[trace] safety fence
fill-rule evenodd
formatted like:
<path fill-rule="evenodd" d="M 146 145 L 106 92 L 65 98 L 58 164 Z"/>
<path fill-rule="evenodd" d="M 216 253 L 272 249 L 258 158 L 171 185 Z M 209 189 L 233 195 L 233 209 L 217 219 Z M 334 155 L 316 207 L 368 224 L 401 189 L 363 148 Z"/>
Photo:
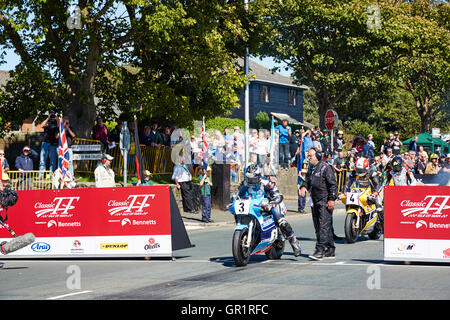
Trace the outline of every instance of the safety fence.
<path fill-rule="evenodd" d="M 141 152 L 144 163 L 144 170 L 149 170 L 154 175 L 172 174 L 174 164 L 171 160 L 171 148 L 167 146 L 152 147 L 152 146 L 140 145 Z M 76 138 L 72 141 L 74 145 L 101 145 L 104 152 L 115 158 L 112 161 L 111 166 L 116 174 L 120 176 L 124 174 L 124 158 L 118 145 L 112 148 L 103 148 L 102 143 L 98 140 Z M 74 170 L 79 173 L 93 173 L 100 159 L 95 159 L 93 160 L 74 160 Z M 136 175 L 135 146 L 132 142 L 127 157 L 127 174 L 132 175 Z"/>
<path fill-rule="evenodd" d="M 8 171 L 9 182 L 15 190 L 31 190 L 54 189 L 54 173 L 50 171 Z"/>
<path fill-rule="evenodd" d="M 348 180 L 348 178 L 350 174 L 350 170 L 346 169 L 341 170 L 343 171 L 337 172 L 336 173 L 336 178 L 338 185 L 338 192 L 343 192 L 343 191 Z"/>

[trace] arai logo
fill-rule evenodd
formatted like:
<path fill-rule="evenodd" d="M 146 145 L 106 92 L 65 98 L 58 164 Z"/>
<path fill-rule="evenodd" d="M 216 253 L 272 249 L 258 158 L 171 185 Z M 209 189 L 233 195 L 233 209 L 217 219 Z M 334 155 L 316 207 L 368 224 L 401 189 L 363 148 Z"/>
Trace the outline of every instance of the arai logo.
<path fill-rule="evenodd" d="M 48 243 L 42 242 L 37 242 L 33 244 L 32 243 L 31 249 L 35 252 L 45 252 L 49 251 L 51 247 Z"/>

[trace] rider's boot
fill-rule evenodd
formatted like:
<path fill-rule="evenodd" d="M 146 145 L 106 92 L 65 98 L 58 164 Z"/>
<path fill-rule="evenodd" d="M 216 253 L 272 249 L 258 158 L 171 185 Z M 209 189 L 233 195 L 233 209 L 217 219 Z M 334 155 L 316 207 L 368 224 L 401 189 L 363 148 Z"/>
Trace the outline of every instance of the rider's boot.
<path fill-rule="evenodd" d="M 291 226 L 286 220 L 285 217 L 281 218 L 277 221 L 280 228 L 283 233 L 288 240 L 292 247 L 294 254 L 295 257 L 298 257 L 301 253 L 301 248 L 299 243 L 295 235 Z"/>
<path fill-rule="evenodd" d="M 294 256 L 297 257 L 301 255 L 301 248 L 298 240 L 295 235 L 292 235 L 292 236 L 288 238 L 289 242 L 290 243 L 294 253 Z"/>

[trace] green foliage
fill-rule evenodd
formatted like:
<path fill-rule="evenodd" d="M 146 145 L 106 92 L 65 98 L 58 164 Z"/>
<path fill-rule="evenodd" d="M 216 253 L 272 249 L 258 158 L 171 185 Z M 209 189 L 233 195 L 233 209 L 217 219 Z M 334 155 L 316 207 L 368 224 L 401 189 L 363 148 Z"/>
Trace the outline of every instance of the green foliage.
<path fill-rule="evenodd" d="M 254 119 L 250 119 L 250 128 L 261 129 L 265 129 L 270 130 L 271 125 L 271 121 L 268 114 L 266 112 L 260 111 L 260 113 L 259 111 Z"/>
<path fill-rule="evenodd" d="M 230 130 L 230 133 L 232 133 L 235 126 L 239 126 L 241 130 L 241 132 L 243 132 L 245 127 L 245 123 L 244 120 L 240 119 L 235 119 L 220 117 L 216 117 L 205 121 L 206 130 L 215 129 L 219 130 L 222 134 L 227 126 Z"/>
<path fill-rule="evenodd" d="M 67 25 L 69 1 L 63 0 L 46 1 L 36 0 L 13 0 L 0 3 L 0 49 L 13 48 L 21 58 L 21 62 L 12 75 L 12 83 L 5 95 L 1 94 L 0 115 L 6 123 L 10 121 L 22 121 L 50 108 L 58 110 L 70 118 L 78 135 L 88 134 L 97 114 L 101 115 L 107 120 L 115 120 L 114 108 L 119 108 L 128 117 L 137 114 L 145 118 L 166 118 L 181 127 L 189 125 L 194 119 L 200 120 L 204 116 L 211 118 L 224 114 L 238 105 L 238 94 L 247 81 L 241 66 L 237 66 L 237 57 L 242 55 L 247 45 L 254 47 L 261 37 L 253 14 L 248 14 L 242 6 L 230 1 L 174 1 L 170 0 L 152 1 L 78 1 L 81 12 L 82 29 L 68 29 Z"/>

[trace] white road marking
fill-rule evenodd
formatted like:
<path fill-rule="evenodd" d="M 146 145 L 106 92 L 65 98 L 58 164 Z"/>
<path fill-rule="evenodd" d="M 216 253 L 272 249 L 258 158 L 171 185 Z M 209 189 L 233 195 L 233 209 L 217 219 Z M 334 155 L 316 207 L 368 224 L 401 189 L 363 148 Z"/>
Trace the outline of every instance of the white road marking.
<path fill-rule="evenodd" d="M 63 295 L 52 297 L 51 297 L 46 300 L 54 300 L 67 297 L 77 295 L 93 292 L 89 290 L 85 290 L 87 291 L 76 292 Z"/>

